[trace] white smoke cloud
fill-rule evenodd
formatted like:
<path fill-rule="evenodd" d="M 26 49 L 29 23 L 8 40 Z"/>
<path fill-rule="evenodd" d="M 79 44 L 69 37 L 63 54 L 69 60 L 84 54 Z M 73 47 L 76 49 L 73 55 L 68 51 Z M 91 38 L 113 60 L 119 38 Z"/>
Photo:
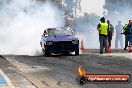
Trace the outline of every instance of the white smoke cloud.
<path fill-rule="evenodd" d="M 84 47 L 87 49 L 95 49 L 99 48 L 99 40 L 98 35 L 97 26 L 99 22 L 100 16 L 103 16 L 103 12 L 106 10 L 103 8 L 104 3 L 105 5 L 105 0 L 81 0 L 81 5 L 82 13 L 84 14 L 82 18 L 81 17 L 82 21 L 82 22 L 80 21 L 77 26 L 76 29 L 79 30 L 81 38 L 80 36 L 79 38 L 81 42 L 83 39 L 84 43 Z"/>
<path fill-rule="evenodd" d="M 64 26 L 64 19 L 63 19 L 61 11 L 55 6 L 49 2 L 45 2 L 44 4 L 37 4 L 31 0 L 13 0 L 9 2 L 5 0 L 5 1 L 3 0 L 1 5 L 0 6 L 1 7 L 0 12 L 0 21 L 1 19 L 0 26 L 0 53 L 3 54 L 10 54 L 29 55 L 33 55 L 37 52 L 41 52 L 40 41 L 41 36 L 44 30 L 45 29 L 49 27 L 55 27 Z"/>
<path fill-rule="evenodd" d="M 119 0 L 106 0 L 106 7 L 105 5 L 106 9 L 107 10 L 108 10 L 107 18 L 110 20 L 114 27 L 118 24 L 118 21 L 121 21 L 122 22 L 122 26 L 123 25 L 127 23 L 128 23 L 128 21 L 132 19 L 131 5 L 132 1 L 130 0 L 126 2 L 125 0 L 117 1 Z M 112 44 L 112 48 L 115 48 L 115 44 L 116 32 L 115 35 L 113 37 Z M 125 46 L 125 36 L 123 35 L 122 34 L 123 38 L 123 46 Z M 120 44 L 118 43 L 119 48 L 121 48 Z"/>
<path fill-rule="evenodd" d="M 119 2 L 120 1 L 114 0 L 80 0 L 82 1 L 81 4 L 82 12 L 84 13 L 88 13 L 89 16 L 94 13 L 96 15 L 100 16 L 99 18 L 95 20 L 96 19 L 90 19 L 88 18 L 87 23 L 86 21 L 84 25 L 84 23 L 80 23 L 77 28 L 82 34 L 83 38 L 85 42 L 85 47 L 89 49 L 90 48 L 99 48 L 99 42 L 98 33 L 96 29 L 97 29 L 97 25 L 99 22 L 100 17 L 104 16 L 104 11 L 106 12 L 105 14 L 106 20 L 110 20 L 114 27 L 117 25 L 118 21 L 122 21 L 122 25 L 126 24 L 127 22 L 128 24 L 128 20 L 132 19 L 131 3 L 132 1 L 129 1 L 127 2 L 123 0 Z M 115 33 L 112 40 L 112 48 L 115 48 L 115 41 L 116 33 Z M 108 2 L 106 5 L 110 8 L 108 9 L 104 9 L 105 3 Z M 98 23 L 95 25 L 91 25 L 92 22 Z M 110 9 L 113 11 L 112 13 L 110 10 Z M 87 18 L 84 18 L 84 20 L 87 19 Z M 120 46 L 119 44 L 119 48 L 121 48 Z M 124 37 L 123 40 L 125 40 Z M 93 17 L 95 17 L 94 15 Z M 123 43 L 124 45 L 124 42 Z"/>
<path fill-rule="evenodd" d="M 103 12 L 106 10 L 103 8 L 104 3 L 105 5 L 105 0 L 81 0 L 82 2 L 81 1 L 82 11 L 85 12 L 90 13 L 94 13 L 100 16 L 103 16 Z"/>

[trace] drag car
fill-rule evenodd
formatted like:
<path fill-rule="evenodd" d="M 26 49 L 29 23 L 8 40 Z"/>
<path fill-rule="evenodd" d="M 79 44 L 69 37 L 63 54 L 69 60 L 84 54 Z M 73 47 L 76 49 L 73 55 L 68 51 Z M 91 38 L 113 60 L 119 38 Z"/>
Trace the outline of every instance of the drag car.
<path fill-rule="evenodd" d="M 69 54 L 71 52 L 75 52 L 75 55 L 79 55 L 79 39 L 74 36 L 74 33 L 72 29 L 70 28 L 65 27 L 63 28 L 49 28 L 45 30 L 44 31 L 44 32 L 41 38 L 40 44 L 42 48 L 42 51 L 45 56 L 48 56 L 52 53 L 56 53 L 54 54 L 58 53 L 62 53 Z"/>

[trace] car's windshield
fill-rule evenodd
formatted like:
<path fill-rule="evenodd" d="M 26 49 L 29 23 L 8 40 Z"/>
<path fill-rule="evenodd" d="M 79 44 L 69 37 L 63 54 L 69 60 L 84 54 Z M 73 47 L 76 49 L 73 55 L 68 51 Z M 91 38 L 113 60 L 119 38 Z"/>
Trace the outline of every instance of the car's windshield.
<path fill-rule="evenodd" d="M 61 34 L 65 34 L 71 36 L 69 35 L 73 35 L 73 31 L 69 29 L 57 28 L 51 28 L 53 29 L 48 29 L 48 35 Z"/>

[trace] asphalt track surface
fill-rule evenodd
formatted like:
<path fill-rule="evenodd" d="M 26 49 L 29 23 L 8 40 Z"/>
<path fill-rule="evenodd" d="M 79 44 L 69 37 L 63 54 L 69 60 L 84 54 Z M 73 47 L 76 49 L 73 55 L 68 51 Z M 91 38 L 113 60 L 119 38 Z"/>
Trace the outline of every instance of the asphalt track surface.
<path fill-rule="evenodd" d="M 40 56 L 36 56 L 16 55 L 4 55 L 5 59 L 0 59 L 0 66 L 1 68 L 9 78 L 12 82 L 15 87 L 18 88 L 132 88 L 132 82 L 125 84 L 86 84 L 82 86 L 79 85 L 76 81 L 77 70 L 80 65 L 83 65 L 85 69 L 88 74 L 128 74 L 132 75 L 132 53 L 127 53 L 126 51 L 114 50 L 113 53 L 109 54 L 105 54 L 101 55 L 97 53 L 95 53 L 99 51 L 93 50 L 95 51 L 90 52 L 88 51 L 83 54 L 81 54 L 78 56 L 71 55 L 67 56 L 63 55 L 55 55 L 48 57 Z"/>

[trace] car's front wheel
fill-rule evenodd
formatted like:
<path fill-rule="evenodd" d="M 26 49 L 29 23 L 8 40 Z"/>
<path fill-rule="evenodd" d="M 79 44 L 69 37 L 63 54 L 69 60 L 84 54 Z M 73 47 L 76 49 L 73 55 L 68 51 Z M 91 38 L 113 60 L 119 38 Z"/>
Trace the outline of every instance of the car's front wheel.
<path fill-rule="evenodd" d="M 77 51 L 75 51 L 75 55 L 79 55 L 79 50 Z"/>
<path fill-rule="evenodd" d="M 43 49 L 42 48 L 43 55 L 47 57 L 48 55 L 49 57 L 50 53 Z"/>

